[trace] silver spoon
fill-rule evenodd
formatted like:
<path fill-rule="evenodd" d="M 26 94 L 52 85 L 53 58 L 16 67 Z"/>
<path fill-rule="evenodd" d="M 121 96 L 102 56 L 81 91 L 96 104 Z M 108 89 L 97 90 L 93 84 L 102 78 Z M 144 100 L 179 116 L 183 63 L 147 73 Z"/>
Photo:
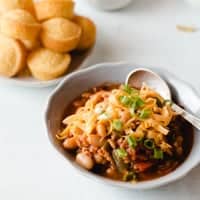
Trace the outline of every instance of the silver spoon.
<path fill-rule="evenodd" d="M 142 84 L 145 83 L 151 88 L 153 89 L 161 95 L 164 99 L 171 100 L 171 93 L 169 88 L 167 84 L 159 75 L 152 71 L 148 69 L 143 68 L 139 68 L 134 70 L 129 73 L 126 79 L 126 84 L 128 84 L 133 87 L 137 88 L 141 88 Z M 176 113 L 180 115 L 185 119 L 190 122 L 193 126 L 200 130 L 200 119 L 185 110 L 173 102 L 172 103 L 172 108 Z"/>

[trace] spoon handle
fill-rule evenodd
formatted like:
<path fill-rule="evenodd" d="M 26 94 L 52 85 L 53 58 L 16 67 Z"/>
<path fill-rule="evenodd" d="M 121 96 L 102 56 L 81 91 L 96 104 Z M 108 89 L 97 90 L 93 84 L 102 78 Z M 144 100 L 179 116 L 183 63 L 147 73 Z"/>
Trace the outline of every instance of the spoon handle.
<path fill-rule="evenodd" d="M 195 127 L 200 130 L 200 119 L 197 117 L 184 110 L 184 109 L 177 105 L 178 104 L 173 103 L 172 105 L 172 109 L 178 114 L 180 114 L 183 118 L 189 122 Z"/>

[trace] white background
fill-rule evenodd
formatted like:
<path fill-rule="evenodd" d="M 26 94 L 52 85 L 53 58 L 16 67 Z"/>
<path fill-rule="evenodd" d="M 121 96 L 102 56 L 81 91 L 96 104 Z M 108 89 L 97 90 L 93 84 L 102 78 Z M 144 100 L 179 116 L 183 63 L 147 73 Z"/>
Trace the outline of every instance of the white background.
<path fill-rule="evenodd" d="M 200 167 L 196 168 L 182 180 L 159 189 L 147 191 L 127 191 L 98 184 L 91 181 L 77 174 L 57 152 L 53 148 L 48 140 L 44 125 L 43 114 L 44 106 L 48 96 L 53 88 L 43 89 L 28 89 L 5 85 L 4 83 L 0 82 L 0 200 L 26 200 L 45 199 L 52 200 L 56 199 L 63 200 L 69 199 L 78 200 L 134 200 L 168 200 L 179 199 L 184 200 L 193 199 L 195 200 L 200 199 Z M 120 12 L 113 12 L 109 13 L 97 11 L 86 4 L 85 0 L 77 0 L 77 12 L 91 17 L 96 22 L 98 29 L 98 38 L 96 47 L 88 63 L 90 65 L 98 62 L 109 61 L 119 61 L 126 60 L 147 66 L 149 65 L 168 69 L 200 90 L 200 32 L 194 33 L 183 33 L 176 30 L 176 24 L 200 26 L 200 10 L 195 10 L 181 0 L 134 0 L 134 3 Z"/>

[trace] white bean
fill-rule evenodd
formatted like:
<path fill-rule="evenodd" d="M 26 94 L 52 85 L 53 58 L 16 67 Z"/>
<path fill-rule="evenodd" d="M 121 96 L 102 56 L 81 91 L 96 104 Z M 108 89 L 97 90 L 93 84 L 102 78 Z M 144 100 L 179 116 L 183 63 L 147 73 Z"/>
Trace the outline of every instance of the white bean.
<path fill-rule="evenodd" d="M 94 154 L 94 158 L 97 164 L 98 163 L 99 164 L 103 164 L 103 157 L 98 154 Z"/>
<path fill-rule="evenodd" d="M 106 128 L 104 124 L 100 123 L 99 123 L 96 128 L 97 134 L 102 137 L 105 137 L 106 135 Z"/>
<path fill-rule="evenodd" d="M 77 147 L 76 138 L 74 137 L 70 138 L 65 139 L 65 141 L 63 143 L 64 148 L 69 149 L 76 149 Z"/>
<path fill-rule="evenodd" d="M 113 168 L 108 168 L 106 171 L 107 176 L 111 178 L 115 178 L 116 176 L 116 170 Z"/>
<path fill-rule="evenodd" d="M 92 134 L 94 135 L 89 135 L 88 138 L 89 145 L 90 144 L 93 146 L 97 147 L 101 146 L 102 142 L 101 141 L 101 137 L 97 135 L 96 135 Z"/>
<path fill-rule="evenodd" d="M 124 122 L 128 121 L 130 118 L 130 113 L 129 113 L 125 111 L 121 113 L 121 120 Z"/>
<path fill-rule="evenodd" d="M 91 157 L 87 155 L 84 153 L 78 153 L 76 157 L 76 162 L 83 167 L 88 170 L 92 169 L 94 165 L 94 163 Z"/>

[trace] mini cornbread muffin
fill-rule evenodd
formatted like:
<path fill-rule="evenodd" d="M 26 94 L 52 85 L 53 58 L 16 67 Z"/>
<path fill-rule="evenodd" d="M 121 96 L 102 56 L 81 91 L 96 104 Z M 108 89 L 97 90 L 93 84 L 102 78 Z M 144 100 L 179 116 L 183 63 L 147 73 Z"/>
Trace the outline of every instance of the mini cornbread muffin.
<path fill-rule="evenodd" d="M 23 45 L 25 46 L 28 51 L 34 50 L 35 49 L 39 47 L 40 47 L 40 43 L 38 39 L 34 40 L 20 40 Z"/>
<path fill-rule="evenodd" d="M 65 74 L 71 62 L 71 52 L 75 50 L 86 50 L 94 45 L 96 37 L 96 31 L 94 23 L 90 19 L 80 16 L 75 16 L 74 9 L 75 4 L 73 0 L 36 0 L 34 4 L 34 0 L 0 0 L 0 42 L 1 46 L 0 51 L 0 74 L 9 77 L 17 76 L 18 77 L 22 77 L 31 75 L 40 80 L 49 80 L 57 78 Z M 30 71 L 30 74 L 25 72 Z"/>
<path fill-rule="evenodd" d="M 5 14 L 1 17 L 0 28 L 1 33 L 14 38 L 22 40 L 27 40 L 34 41 L 38 35 L 40 30 L 40 25 L 30 13 L 24 10 L 20 9 L 14 9 L 16 10 L 12 10 Z"/>
<path fill-rule="evenodd" d="M 57 53 L 48 49 L 43 48 L 39 48 L 39 49 L 32 51 L 29 55 L 27 61 L 28 66 L 32 74 L 36 79 L 43 80 L 49 80 L 54 79 L 63 75 L 67 70 L 70 64 L 71 60 L 71 56 L 68 54 L 63 54 Z"/>
<path fill-rule="evenodd" d="M 80 40 L 81 34 L 81 27 L 67 19 L 63 18 L 54 18 L 44 22 L 42 25 L 42 28 L 40 36 L 41 40 L 42 43 L 45 47 L 57 52 L 68 52 L 74 50 L 77 46 Z"/>
<path fill-rule="evenodd" d="M 1 46 L 0 53 L 0 74 L 4 76 L 11 77 L 12 77 L 18 74 L 25 66 L 26 61 L 25 60 L 26 56 L 26 52 L 24 48 L 21 44 L 20 42 L 19 42 L 15 39 L 9 37 L 3 36 L 5 35 L 0 35 L 0 42 Z"/>
<path fill-rule="evenodd" d="M 35 3 L 35 8 L 36 16 L 39 21 L 47 20 L 48 19 L 57 17 L 61 17 L 69 19 L 72 19 L 74 15 L 74 2 L 71 0 L 43 0 Z"/>
<path fill-rule="evenodd" d="M 82 34 L 79 43 L 77 47 L 78 50 L 84 50 L 89 48 L 93 46 L 96 40 L 96 27 L 94 23 L 88 18 L 81 16 L 75 16 L 73 20 L 75 23 L 79 25 L 82 29 Z"/>
<path fill-rule="evenodd" d="M 0 14 L 3 14 L 11 10 L 18 9 L 22 9 L 26 10 L 34 15 L 34 5 L 32 0 L 0 0 Z"/>

